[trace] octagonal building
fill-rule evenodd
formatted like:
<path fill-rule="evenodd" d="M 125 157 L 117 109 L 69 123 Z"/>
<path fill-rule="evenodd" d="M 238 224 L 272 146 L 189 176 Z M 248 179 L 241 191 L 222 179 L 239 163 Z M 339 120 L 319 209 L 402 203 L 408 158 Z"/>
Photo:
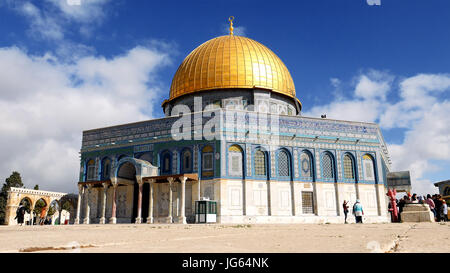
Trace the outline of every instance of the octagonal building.
<path fill-rule="evenodd" d="M 363 205 L 365 222 L 388 222 L 386 191 L 386 176 L 390 168 L 389 156 L 379 126 L 373 123 L 305 117 L 301 116 L 302 105 L 296 94 L 294 83 L 288 69 L 274 52 L 260 43 L 249 38 L 233 35 L 231 28 L 230 35 L 217 37 L 202 44 L 192 51 L 180 65 L 173 78 L 169 98 L 162 103 L 164 118 L 83 131 L 79 181 L 79 200 L 76 223 L 196 223 L 196 201 L 203 200 L 215 201 L 212 211 L 218 223 L 342 223 L 344 218 L 342 202 L 348 200 L 350 208 L 358 198 Z"/>

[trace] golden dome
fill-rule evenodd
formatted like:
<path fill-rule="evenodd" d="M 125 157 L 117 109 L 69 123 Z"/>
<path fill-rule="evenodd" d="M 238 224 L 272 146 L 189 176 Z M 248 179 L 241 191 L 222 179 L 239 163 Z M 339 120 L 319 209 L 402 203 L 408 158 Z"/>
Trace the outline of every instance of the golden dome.
<path fill-rule="evenodd" d="M 251 39 L 244 37 L 231 35 L 217 37 L 204 43 L 192 51 L 184 60 L 179 67 L 172 81 L 169 101 L 181 96 L 194 93 L 199 91 L 220 89 L 237 88 L 246 88 L 251 89 L 256 88 L 269 89 L 274 92 L 286 95 L 297 100 L 295 96 L 295 87 L 289 71 L 279 57 L 264 45 Z"/>

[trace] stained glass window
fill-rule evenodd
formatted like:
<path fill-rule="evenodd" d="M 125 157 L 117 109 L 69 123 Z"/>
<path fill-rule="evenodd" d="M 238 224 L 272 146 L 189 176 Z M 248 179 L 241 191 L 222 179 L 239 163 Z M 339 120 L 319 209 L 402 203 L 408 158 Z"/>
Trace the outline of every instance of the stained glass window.
<path fill-rule="evenodd" d="M 89 160 L 87 164 L 87 180 L 94 180 L 96 179 L 95 170 L 95 161 L 93 160 Z"/>
<path fill-rule="evenodd" d="M 355 177 L 354 166 L 353 161 L 350 155 L 346 154 L 344 157 L 343 164 L 344 162 L 344 178 L 347 179 L 354 179 Z"/>
<path fill-rule="evenodd" d="M 202 149 L 202 170 L 205 171 L 212 171 L 213 169 L 213 150 L 212 146 L 208 146 L 210 145 L 206 146 Z M 211 175 L 208 173 L 206 173 L 207 175 Z M 206 174 L 204 173 L 202 174 L 204 175 Z"/>
<path fill-rule="evenodd" d="M 110 177 L 111 163 L 110 159 L 106 158 L 103 162 L 102 173 L 102 178 L 103 180 L 111 178 Z"/>
<path fill-rule="evenodd" d="M 334 172 L 333 161 L 330 154 L 326 153 L 323 156 L 322 164 L 323 172 L 323 177 L 326 178 L 334 178 Z"/>
<path fill-rule="evenodd" d="M 310 155 L 306 152 L 303 152 L 300 157 L 301 171 L 301 176 L 306 178 L 310 178 L 313 176 L 311 159 Z"/>
<path fill-rule="evenodd" d="M 191 161 L 192 161 L 191 151 L 189 150 L 184 150 L 183 154 L 182 155 L 182 161 L 183 171 L 184 173 L 192 171 L 191 165 L 192 165 Z"/>
<path fill-rule="evenodd" d="M 229 163 L 229 174 L 233 176 L 242 176 L 243 172 L 242 171 L 242 166 L 243 162 L 242 151 L 240 147 L 236 145 L 231 145 L 228 151 L 229 153 L 228 157 Z"/>
<path fill-rule="evenodd" d="M 171 165 L 171 160 L 169 152 L 167 152 L 163 154 L 162 159 L 162 172 L 165 174 L 167 174 L 171 172 L 172 164 Z"/>
<path fill-rule="evenodd" d="M 366 154 L 366 155 L 363 156 L 363 160 L 364 176 L 365 180 L 375 180 L 374 169 L 374 165 L 372 157 Z"/>
<path fill-rule="evenodd" d="M 263 151 L 259 150 L 258 149 L 255 153 L 254 159 L 255 175 L 265 176 L 266 174 L 266 163 L 265 154 Z"/>
<path fill-rule="evenodd" d="M 282 150 L 281 150 L 278 155 L 278 172 L 279 176 L 289 176 L 290 174 L 289 161 L 289 157 L 286 151 Z"/>

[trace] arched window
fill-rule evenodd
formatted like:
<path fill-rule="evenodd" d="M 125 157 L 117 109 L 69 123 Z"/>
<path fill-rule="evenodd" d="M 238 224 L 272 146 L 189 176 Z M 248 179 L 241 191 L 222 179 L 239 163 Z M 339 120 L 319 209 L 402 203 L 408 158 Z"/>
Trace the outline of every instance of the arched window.
<path fill-rule="evenodd" d="M 243 174 L 243 152 L 241 148 L 237 145 L 233 145 L 229 147 L 228 152 L 228 167 L 229 175 L 234 176 L 242 176 Z"/>
<path fill-rule="evenodd" d="M 167 151 L 163 153 L 162 152 L 161 160 L 162 174 L 170 174 L 172 171 L 172 163 L 170 153 L 171 152 Z"/>
<path fill-rule="evenodd" d="M 92 159 L 88 161 L 86 171 L 86 180 L 89 181 L 94 180 L 96 179 L 95 170 L 95 161 Z"/>
<path fill-rule="evenodd" d="M 278 175 L 281 176 L 289 176 L 290 174 L 290 170 L 289 157 L 288 153 L 284 150 L 280 150 L 278 154 Z"/>
<path fill-rule="evenodd" d="M 214 175 L 213 168 L 213 162 L 214 164 L 213 155 L 213 150 L 212 146 L 208 145 L 202 149 L 202 176 L 207 177 L 213 176 Z"/>
<path fill-rule="evenodd" d="M 190 150 L 188 149 L 184 149 L 181 156 L 182 173 L 187 173 L 192 172 L 192 154 Z"/>
<path fill-rule="evenodd" d="M 345 154 L 344 157 L 343 161 L 344 167 L 344 178 L 347 179 L 355 179 L 355 172 L 353 159 L 349 154 Z"/>
<path fill-rule="evenodd" d="M 254 157 L 254 161 L 255 175 L 260 176 L 266 176 L 267 172 L 266 165 L 266 156 L 264 152 L 260 150 L 256 150 L 255 153 Z"/>
<path fill-rule="evenodd" d="M 105 180 L 110 178 L 111 164 L 111 160 L 109 158 L 105 158 L 102 163 L 102 175 L 101 173 L 102 180 Z"/>
<path fill-rule="evenodd" d="M 300 157 L 301 175 L 301 177 L 306 178 L 312 178 L 313 176 L 313 168 L 312 159 L 311 155 L 307 152 L 302 152 L 301 156 Z"/>
<path fill-rule="evenodd" d="M 375 171 L 373 158 L 369 155 L 367 154 L 363 156 L 363 162 L 362 162 L 364 173 L 364 180 L 369 181 L 374 181 L 375 179 Z"/>
<path fill-rule="evenodd" d="M 332 156 L 328 153 L 324 153 L 322 160 L 322 169 L 323 177 L 326 178 L 331 179 L 335 177 L 334 172 L 335 174 L 333 160 Z"/>

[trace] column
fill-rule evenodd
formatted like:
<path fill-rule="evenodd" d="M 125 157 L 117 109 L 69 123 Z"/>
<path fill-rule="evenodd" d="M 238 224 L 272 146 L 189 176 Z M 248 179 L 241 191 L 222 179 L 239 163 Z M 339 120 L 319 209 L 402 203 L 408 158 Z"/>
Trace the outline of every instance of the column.
<path fill-rule="evenodd" d="M 30 209 L 30 217 L 31 219 L 30 218 L 31 225 L 34 225 L 34 212 L 35 204 L 33 204 Z M 76 219 L 78 219 L 78 223 L 79 221 L 78 214 Z M 77 213 L 79 213 L 78 210 L 77 208 Z"/>
<path fill-rule="evenodd" d="M 80 218 L 81 202 L 84 191 L 84 185 L 80 184 L 78 184 L 79 193 L 78 194 L 77 208 L 75 221 L 74 224 L 80 224 Z"/>
<path fill-rule="evenodd" d="M 149 212 L 147 220 L 147 224 L 152 224 L 153 222 L 153 194 L 154 190 L 153 189 L 155 180 L 154 179 L 150 179 L 149 182 Z"/>
<path fill-rule="evenodd" d="M 184 177 L 184 176 L 180 178 L 181 186 L 181 198 L 180 203 L 181 201 L 180 208 L 180 214 L 179 212 L 180 217 L 179 222 L 183 224 L 186 224 L 185 207 L 185 190 L 187 177 Z"/>
<path fill-rule="evenodd" d="M 268 212 L 267 210 L 268 216 L 271 216 L 272 214 L 272 207 L 271 200 L 272 202 L 271 191 L 271 181 L 269 178 L 267 181 L 267 200 Z"/>
<path fill-rule="evenodd" d="M 296 215 L 296 211 L 295 194 L 295 187 L 294 182 L 292 179 L 290 183 L 291 191 L 291 203 L 292 209 L 291 207 L 292 212 L 292 216 L 295 216 Z"/>
<path fill-rule="evenodd" d="M 141 224 L 142 222 L 142 198 L 143 182 L 141 176 L 136 176 L 136 180 L 138 184 L 139 188 L 138 197 L 138 202 L 137 207 L 138 205 L 137 216 L 135 220 L 136 225 L 137 224 Z"/>
<path fill-rule="evenodd" d="M 172 199 L 172 185 L 174 178 L 171 177 L 167 178 L 167 179 L 169 183 L 169 208 L 168 215 L 167 219 L 169 223 L 172 223 L 172 206 L 173 208 Z"/>
<path fill-rule="evenodd" d="M 84 192 L 85 210 L 85 216 L 83 220 L 83 224 L 89 224 L 90 222 L 90 213 L 89 196 L 90 190 L 92 187 L 92 185 L 87 185 L 87 187 Z"/>
<path fill-rule="evenodd" d="M 106 222 L 106 216 L 105 218 L 106 211 L 107 195 L 107 191 L 109 186 L 108 183 L 103 183 L 103 192 L 101 216 L 99 224 L 105 224 Z"/>
<path fill-rule="evenodd" d="M 117 182 L 111 184 L 113 185 L 112 208 L 112 214 L 110 220 L 109 218 L 109 223 L 112 224 L 116 224 L 117 219 L 116 218 L 116 203 L 117 189 L 118 185 Z"/>

